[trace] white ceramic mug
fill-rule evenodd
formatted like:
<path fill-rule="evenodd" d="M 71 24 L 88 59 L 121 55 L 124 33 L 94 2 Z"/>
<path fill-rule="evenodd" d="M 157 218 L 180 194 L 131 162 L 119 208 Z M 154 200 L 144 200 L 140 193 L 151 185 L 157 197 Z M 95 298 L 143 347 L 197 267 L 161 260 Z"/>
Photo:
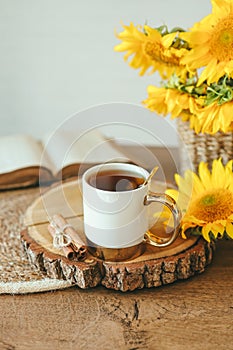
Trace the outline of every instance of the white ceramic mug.
<path fill-rule="evenodd" d="M 169 196 L 163 193 L 155 193 L 149 192 L 148 184 L 143 184 L 134 189 L 120 191 L 116 190 L 105 190 L 95 187 L 91 182 L 101 174 L 107 173 L 122 172 L 127 175 L 143 179 L 142 183 L 148 178 L 149 174 L 146 170 L 136 165 L 123 163 L 107 163 L 92 167 L 85 172 L 82 179 L 83 193 L 84 227 L 85 235 L 87 239 L 87 243 L 92 254 L 104 260 L 119 261 L 130 259 L 142 254 L 145 245 L 141 243 L 146 242 L 159 247 L 169 246 L 177 237 L 179 233 L 180 216 L 180 212 L 174 200 Z M 174 229 L 169 237 L 161 239 L 157 237 L 152 238 L 147 233 L 149 226 L 148 219 L 147 206 L 154 202 L 159 202 L 167 206 L 173 215 Z"/>

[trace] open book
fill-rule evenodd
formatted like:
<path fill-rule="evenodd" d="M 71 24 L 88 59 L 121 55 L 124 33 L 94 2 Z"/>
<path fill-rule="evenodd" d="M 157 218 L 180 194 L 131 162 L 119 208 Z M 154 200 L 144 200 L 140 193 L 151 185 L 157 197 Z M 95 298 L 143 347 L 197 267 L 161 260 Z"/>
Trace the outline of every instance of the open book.
<path fill-rule="evenodd" d="M 17 135 L 2 137 L 0 139 L 0 189 L 6 189 L 31 186 L 40 183 L 47 183 L 81 175 L 87 168 L 96 164 L 115 161 L 129 162 L 129 160 L 118 148 L 113 140 L 106 139 L 96 128 L 92 130 L 84 133 L 58 132 L 45 141 L 39 141 L 28 135 Z"/>

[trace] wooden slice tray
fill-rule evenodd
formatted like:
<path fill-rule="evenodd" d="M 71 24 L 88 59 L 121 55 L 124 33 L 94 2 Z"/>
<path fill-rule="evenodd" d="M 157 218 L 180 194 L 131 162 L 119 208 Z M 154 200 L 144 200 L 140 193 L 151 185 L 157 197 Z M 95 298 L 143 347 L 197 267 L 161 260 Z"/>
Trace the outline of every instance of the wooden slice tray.
<path fill-rule="evenodd" d="M 81 185 L 80 181 L 75 180 L 70 182 L 53 187 L 36 199 L 27 209 L 24 218 L 25 230 L 21 232 L 21 238 L 24 249 L 30 261 L 49 277 L 67 280 L 82 288 L 94 287 L 101 284 L 108 288 L 123 291 L 130 291 L 147 287 L 155 287 L 171 283 L 181 279 L 186 279 L 196 274 L 203 272 L 212 259 L 213 246 L 201 238 L 193 237 L 185 240 L 178 238 L 171 246 L 164 248 L 157 248 L 146 244 L 144 253 L 139 257 L 133 260 L 122 262 L 105 262 L 94 257 L 88 253 L 87 258 L 84 262 L 74 262 L 67 259 L 61 250 L 54 248 L 52 243 L 52 239 L 47 230 L 48 222 L 48 218 L 57 213 L 62 214 L 78 231 L 83 236 L 83 219 Z M 152 187 L 152 191 L 164 192 L 166 187 L 165 183 L 157 182 L 153 182 Z M 158 230 L 162 230 L 162 225 L 156 223 L 156 232 L 158 235 Z"/>

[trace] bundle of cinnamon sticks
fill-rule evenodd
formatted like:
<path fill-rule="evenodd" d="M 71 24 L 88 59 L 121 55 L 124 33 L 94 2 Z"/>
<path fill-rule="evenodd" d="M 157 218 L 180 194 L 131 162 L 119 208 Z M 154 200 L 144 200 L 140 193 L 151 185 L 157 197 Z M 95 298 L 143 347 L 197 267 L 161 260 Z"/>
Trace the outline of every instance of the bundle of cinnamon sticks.
<path fill-rule="evenodd" d="M 55 214 L 49 221 L 48 230 L 53 238 L 53 243 L 54 247 L 61 249 L 65 255 L 69 260 L 80 261 L 85 260 L 86 256 L 87 249 L 79 235 L 72 225 L 68 223 L 66 219 L 60 214 Z"/>

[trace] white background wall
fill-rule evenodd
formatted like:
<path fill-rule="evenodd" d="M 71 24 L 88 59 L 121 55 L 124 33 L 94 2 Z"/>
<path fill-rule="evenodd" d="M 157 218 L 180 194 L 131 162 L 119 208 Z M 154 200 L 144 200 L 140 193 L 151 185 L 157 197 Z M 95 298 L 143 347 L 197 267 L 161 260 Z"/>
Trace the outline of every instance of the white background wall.
<path fill-rule="evenodd" d="M 128 25 L 131 20 L 136 24 L 143 24 L 147 21 L 150 26 L 158 26 L 165 23 L 171 28 L 178 25 L 187 28 L 211 11 L 211 0 L 83 0 L 0 0 L 0 135 L 4 135 L 16 133 L 29 133 L 39 138 L 46 132 L 50 132 L 71 115 L 83 109 L 104 103 L 115 102 L 125 102 L 140 105 L 141 101 L 147 96 L 146 90 L 147 84 L 158 84 L 159 80 L 158 75 L 141 77 L 123 61 L 122 54 L 114 52 L 113 48 L 118 42 L 114 34 L 114 30 L 121 31 L 120 21 Z M 158 132 L 163 119 L 145 110 L 144 117 L 149 125 L 156 125 Z M 172 145 L 177 143 L 175 132 L 168 137 L 167 144 Z M 107 130 L 108 134 L 116 135 L 122 132 L 119 128 L 114 131 L 114 125 Z M 154 143 L 154 139 L 142 139 L 145 143 Z M 101 121 L 101 115 L 96 115 L 97 120 Z M 135 136 L 139 141 L 141 136 L 136 133 Z M 132 135 L 134 130 L 125 130 Z"/>

